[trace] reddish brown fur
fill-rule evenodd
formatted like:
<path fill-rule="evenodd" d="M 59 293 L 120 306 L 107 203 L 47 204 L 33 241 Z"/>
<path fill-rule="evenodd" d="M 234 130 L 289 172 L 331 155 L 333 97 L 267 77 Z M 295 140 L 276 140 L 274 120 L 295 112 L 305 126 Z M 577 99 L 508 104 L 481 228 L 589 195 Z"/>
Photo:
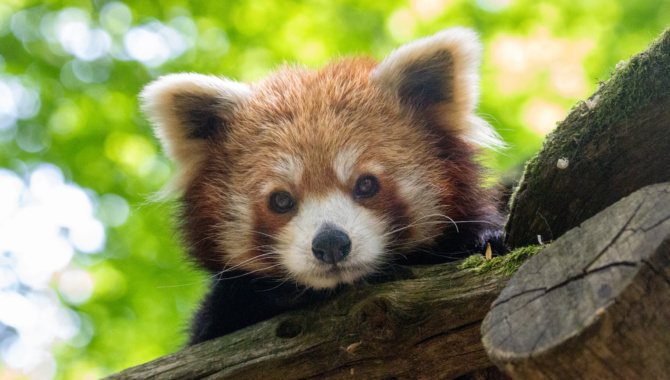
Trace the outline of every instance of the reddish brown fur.
<path fill-rule="evenodd" d="M 253 230 L 257 232 L 254 236 L 253 240 L 253 247 L 247 253 L 248 256 L 242 259 L 250 259 L 254 256 L 259 256 L 271 252 L 271 246 L 277 242 L 274 237 L 278 235 L 282 228 L 289 222 L 295 211 L 291 211 L 284 214 L 276 214 L 271 212 L 267 206 L 267 200 L 264 199 L 257 202 L 254 206 L 254 215 Z M 276 264 L 276 260 L 271 256 L 266 255 L 261 259 L 260 263 L 266 267 Z"/>
<path fill-rule="evenodd" d="M 391 230 L 398 232 L 394 232 L 391 240 L 392 244 L 389 248 L 399 245 L 404 241 L 412 237 L 412 229 L 403 229 L 402 227 L 409 225 L 411 223 L 411 219 L 408 214 L 409 206 L 399 193 L 398 187 L 392 179 L 380 178 L 382 191 L 380 191 L 379 196 L 368 199 L 363 199 L 358 203 L 372 210 L 381 217 L 385 216 L 390 219 Z"/>
<path fill-rule="evenodd" d="M 183 223 L 194 256 L 210 270 L 217 271 L 267 251 L 259 248 L 251 248 L 246 254 L 231 261 L 226 247 L 221 244 L 221 233 L 235 234 L 225 227 L 244 217 L 232 209 L 231 192 L 248 195 L 253 201 L 253 230 L 262 233 L 250 240 L 252 247 L 264 246 L 274 243 L 265 234 L 273 236 L 290 220 L 292 213 L 279 215 L 268 211 L 266 195 L 261 193 L 261 186 L 270 178 L 283 185 L 276 189 L 289 191 L 298 201 L 307 194 L 314 195 L 324 194 L 334 189 L 351 194 L 353 183 L 339 184 L 332 169 L 333 157 L 344 147 L 358 145 L 364 150 L 358 161 L 382 163 L 387 171 L 381 181 L 383 191 L 379 197 L 359 202 L 364 206 L 393 220 L 393 227 L 407 226 L 411 221 L 408 204 L 403 199 L 393 178 L 403 177 L 402 166 L 411 161 L 425 170 L 441 199 L 440 212 L 458 220 L 484 215 L 491 212 L 489 197 L 481 188 L 480 168 L 473 160 L 476 150 L 449 133 L 429 114 L 400 105 L 399 101 L 370 83 L 369 74 L 376 64 L 374 60 L 358 58 L 334 62 L 315 72 L 287 66 L 254 86 L 251 98 L 233 115 L 228 136 L 207 142 L 208 163 L 189 185 L 184 195 Z M 289 154 L 301 158 L 304 165 L 302 179 L 297 185 L 273 174 L 271 168 L 279 154 Z M 400 240 L 412 237 L 412 228 L 397 236 Z M 260 269 L 270 261 L 264 261 L 263 265 L 249 264 L 249 269 Z M 244 242 L 245 236 L 231 237 Z"/>

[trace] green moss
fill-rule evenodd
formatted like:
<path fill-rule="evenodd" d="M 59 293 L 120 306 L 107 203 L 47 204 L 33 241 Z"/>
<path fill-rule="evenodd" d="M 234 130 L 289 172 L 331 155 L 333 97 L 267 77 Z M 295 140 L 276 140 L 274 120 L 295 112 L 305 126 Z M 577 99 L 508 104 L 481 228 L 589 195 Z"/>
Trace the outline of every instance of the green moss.
<path fill-rule="evenodd" d="M 484 274 L 493 271 L 498 274 L 503 274 L 508 276 L 513 274 L 526 260 L 535 255 L 549 245 L 547 243 L 542 245 L 532 245 L 519 248 L 504 256 L 495 257 L 490 260 L 486 260 L 483 255 L 474 255 L 467 258 L 457 267 L 460 269 L 470 269 L 474 271 L 478 274 Z"/>
<path fill-rule="evenodd" d="M 670 65 L 667 64 L 670 53 L 670 27 L 661 36 L 651 43 L 648 49 L 634 56 L 624 64 L 621 64 L 611 76 L 589 99 L 592 103 L 591 107 L 587 106 L 586 102 L 579 102 L 569 116 L 560 126 L 567 125 L 570 130 L 556 129 L 555 133 L 558 138 L 551 148 L 573 154 L 590 141 L 593 135 L 599 134 L 620 122 L 631 118 L 642 109 L 658 99 L 663 99 L 667 97 L 670 83 Z"/>
<path fill-rule="evenodd" d="M 553 188 L 560 191 L 581 185 L 583 178 L 570 176 L 555 170 L 557 159 L 564 157 L 568 159 L 572 168 L 591 165 L 589 153 L 598 150 L 612 150 L 618 145 L 616 139 L 626 136 L 625 130 L 635 124 L 636 115 L 657 102 L 664 102 L 670 95 L 670 27 L 661 36 L 651 43 L 648 49 L 632 57 L 624 64 L 619 64 L 614 73 L 606 74 L 612 77 L 605 82 L 587 100 L 578 102 L 555 130 L 547 136 L 541 151 L 527 162 L 522 179 L 510 200 L 510 216 L 505 226 L 505 231 L 511 236 L 510 243 L 515 246 L 529 243 L 536 235 L 537 226 L 551 226 L 558 235 L 565 229 L 575 225 L 563 225 L 552 218 L 556 212 L 551 205 L 555 204 L 556 193 L 546 189 Z M 598 145 L 589 147 L 594 141 L 598 141 Z M 527 215 L 530 209 L 535 216 Z M 600 206 L 590 205 L 593 210 Z M 574 207 L 582 205 L 577 202 Z"/>
<path fill-rule="evenodd" d="M 478 268 L 482 263 L 486 261 L 483 255 L 479 254 L 478 254 L 467 257 L 458 267 L 460 269 L 465 269 Z"/>

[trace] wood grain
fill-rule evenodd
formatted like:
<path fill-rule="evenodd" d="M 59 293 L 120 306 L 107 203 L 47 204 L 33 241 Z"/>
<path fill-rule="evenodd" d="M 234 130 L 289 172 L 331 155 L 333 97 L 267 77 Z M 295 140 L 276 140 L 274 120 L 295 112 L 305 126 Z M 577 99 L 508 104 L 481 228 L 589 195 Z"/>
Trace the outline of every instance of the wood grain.
<path fill-rule="evenodd" d="M 554 379 L 577 378 L 612 379 L 670 379 L 670 255 L 670 182 L 646 187 L 623 199 L 570 231 L 521 267 L 494 303 L 482 326 L 483 342 L 492 360 L 515 379 Z"/>

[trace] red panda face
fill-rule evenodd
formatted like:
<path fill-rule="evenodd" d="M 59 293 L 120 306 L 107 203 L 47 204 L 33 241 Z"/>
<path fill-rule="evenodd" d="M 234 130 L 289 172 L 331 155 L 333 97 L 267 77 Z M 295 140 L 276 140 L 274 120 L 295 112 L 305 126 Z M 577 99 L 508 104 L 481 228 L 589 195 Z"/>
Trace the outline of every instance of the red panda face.
<path fill-rule="evenodd" d="M 239 265 L 245 269 L 271 272 L 317 288 L 331 287 L 343 282 L 348 283 L 370 272 L 388 260 L 389 250 L 401 250 L 438 234 L 441 229 L 439 215 L 446 213 L 449 207 L 442 205 L 441 198 L 448 196 L 449 188 L 430 135 L 393 99 L 370 84 L 369 73 L 374 66 L 370 61 L 346 61 L 331 65 L 316 73 L 288 67 L 255 86 L 245 108 L 240 109 L 231 125 L 228 138 L 215 145 L 211 154 L 223 162 L 221 170 L 229 173 L 225 179 L 228 188 L 216 208 L 229 211 L 221 215 L 219 240 L 229 265 Z M 408 146 L 423 147 L 411 151 Z"/>
<path fill-rule="evenodd" d="M 499 143 L 491 129 L 473 113 L 476 96 L 476 64 L 479 46 L 473 33 L 463 29 L 452 29 L 398 49 L 379 65 L 369 59 L 345 59 L 315 72 L 286 66 L 263 81 L 249 86 L 223 79 L 193 74 L 179 74 L 162 77 L 144 90 L 145 110 L 155 124 L 166 151 L 179 165 L 174 187 L 184 190 L 183 228 L 197 260 L 212 271 L 239 271 L 290 280 L 314 288 L 326 288 L 353 282 L 383 266 L 390 257 L 431 242 L 456 220 L 466 219 L 480 211 L 479 173 L 473 159 L 474 145 L 495 145 Z"/>

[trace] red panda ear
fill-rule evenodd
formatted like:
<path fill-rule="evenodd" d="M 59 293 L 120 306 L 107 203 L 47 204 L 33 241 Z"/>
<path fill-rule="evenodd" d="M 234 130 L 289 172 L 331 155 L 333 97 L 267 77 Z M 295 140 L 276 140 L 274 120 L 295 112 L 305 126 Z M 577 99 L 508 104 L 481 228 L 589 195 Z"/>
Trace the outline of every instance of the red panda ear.
<path fill-rule="evenodd" d="M 204 160 L 207 142 L 225 134 L 234 111 L 243 103 L 250 93 L 249 85 L 213 76 L 189 73 L 165 75 L 146 86 L 140 95 L 142 102 L 142 109 L 155 126 L 155 132 L 168 156 L 177 164 L 178 171 L 172 184 L 173 190 L 181 189 L 191 180 Z"/>
<path fill-rule="evenodd" d="M 494 129 L 474 113 L 479 98 L 478 83 L 478 70 L 482 47 L 475 32 L 465 28 L 456 27 L 439 32 L 435 35 L 414 41 L 395 50 L 371 71 L 371 80 L 399 98 L 402 104 L 436 115 L 442 127 L 454 133 L 467 142 L 484 147 L 501 148 L 503 144 Z"/>

